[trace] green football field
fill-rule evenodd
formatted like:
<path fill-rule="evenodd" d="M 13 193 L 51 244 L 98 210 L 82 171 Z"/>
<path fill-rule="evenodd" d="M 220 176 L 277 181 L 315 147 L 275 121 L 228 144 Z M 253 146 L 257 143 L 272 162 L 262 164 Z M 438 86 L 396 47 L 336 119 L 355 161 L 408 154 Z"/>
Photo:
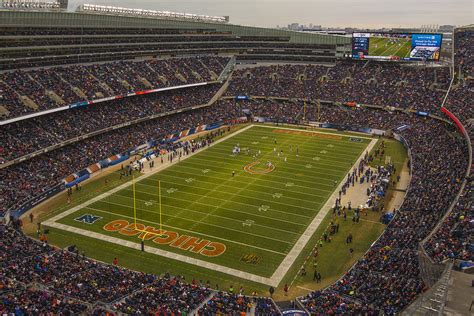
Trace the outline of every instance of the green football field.
<path fill-rule="evenodd" d="M 143 238 L 146 252 L 156 255 L 155 267 L 166 261 L 166 271 L 179 273 L 185 269 L 208 269 L 210 274 L 226 275 L 262 284 L 277 284 L 286 274 L 297 257 L 305 254 L 301 252 L 305 245 L 305 232 L 314 232 L 318 225 L 318 214 L 357 160 L 365 151 L 372 139 L 359 136 L 340 135 L 336 133 L 303 131 L 276 127 L 254 126 L 236 133 L 218 143 L 160 171 L 140 176 L 133 187 L 129 182 L 50 219 L 44 224 L 55 229 L 100 240 L 99 244 L 109 243 L 110 249 L 122 247 L 130 248 L 130 253 L 140 253 L 140 243 Z M 240 146 L 240 154 L 232 154 L 234 146 Z M 158 189 L 159 181 L 161 189 L 161 216 Z"/>
<path fill-rule="evenodd" d="M 371 36 L 369 46 L 369 56 L 397 56 L 401 58 L 410 57 L 411 47 L 411 39 L 374 37 Z"/>

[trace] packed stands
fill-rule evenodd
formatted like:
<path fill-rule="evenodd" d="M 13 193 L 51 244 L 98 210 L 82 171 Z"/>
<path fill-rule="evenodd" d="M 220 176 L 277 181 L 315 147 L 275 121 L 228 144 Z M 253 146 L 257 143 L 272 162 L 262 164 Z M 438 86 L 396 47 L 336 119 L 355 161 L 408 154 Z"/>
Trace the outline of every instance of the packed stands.
<path fill-rule="evenodd" d="M 380 238 L 371 248 L 344 277 L 322 293 L 310 294 L 301 300 L 307 308 L 316 312 L 321 308 L 319 302 L 333 296 L 337 305 L 346 307 L 352 304 L 357 309 L 370 307 L 388 314 L 399 312 L 425 289 L 419 274 L 418 261 L 418 243 L 426 237 L 444 214 L 459 190 L 461 180 L 466 169 L 466 148 L 462 141 L 451 136 L 442 124 L 431 120 L 425 121 L 408 117 L 402 114 L 399 123 L 410 123 L 411 128 L 401 133 L 411 149 L 413 171 L 411 184 L 402 207 Z M 336 307 L 331 304 L 327 309 L 323 308 L 321 312 L 325 313 Z M 375 123 L 377 119 L 367 118 L 367 120 Z M 437 145 L 432 147 L 433 141 Z"/>
<path fill-rule="evenodd" d="M 387 65 L 341 62 L 332 67 L 317 65 L 280 65 L 269 67 L 244 68 L 234 72 L 232 81 L 225 95 L 232 96 L 240 95 L 255 96 L 297 98 L 312 100 L 322 100 L 392 106 L 399 108 L 411 108 L 423 111 L 435 111 L 440 108 L 449 83 L 449 71 L 447 67 L 442 68 L 426 67 L 409 67 L 397 65 Z M 443 78 L 448 81 L 439 82 Z"/>
<path fill-rule="evenodd" d="M 472 246 L 470 238 L 472 237 L 472 222 L 474 219 L 474 203 L 472 198 L 474 193 L 472 180 L 467 185 L 454 208 L 452 212 L 448 215 L 439 228 L 425 245 L 425 248 L 431 258 L 436 262 L 442 262 L 449 259 L 456 259 L 474 261 L 474 253 L 471 248 Z"/>
<path fill-rule="evenodd" d="M 210 291 L 207 287 L 195 287 L 171 277 L 159 278 L 153 275 L 130 271 L 114 265 L 109 265 L 92 261 L 79 255 L 54 248 L 45 243 L 40 243 L 29 238 L 9 226 L 0 225 L 0 244 L 2 264 L 0 282 L 0 313 L 31 314 L 53 313 L 58 314 L 76 314 L 91 311 L 94 305 L 115 302 L 113 309 L 118 312 L 130 313 L 134 314 L 143 312 L 148 313 L 156 312 L 167 313 L 187 313 L 195 308 L 209 297 Z"/>
<path fill-rule="evenodd" d="M 126 61 L 99 64 L 77 65 L 40 69 L 7 71 L 0 73 L 0 91 L 5 91 L 0 99 L 0 106 L 4 108 L 2 118 L 11 118 L 31 113 L 50 109 L 79 102 L 127 94 L 132 92 L 211 81 L 216 80 L 230 58 L 221 57 L 197 56 L 199 57 L 180 58 L 160 60 Z"/>
<path fill-rule="evenodd" d="M 348 41 L 344 38 L 321 38 L 315 41 L 320 35 L 302 35 L 268 29 L 256 33 L 237 25 L 223 27 L 207 23 L 195 23 L 191 26 L 180 23 L 172 23 L 167 19 L 169 28 L 163 27 L 162 22 L 150 26 L 150 19 L 134 18 L 137 27 L 127 27 L 130 20 L 125 17 L 116 17 L 109 15 L 96 15 L 88 18 L 98 20 L 96 26 L 84 24 L 82 28 L 69 25 L 59 26 L 31 26 L 29 21 L 20 26 L 7 24 L 2 26 L 0 34 L 0 68 L 9 69 L 77 63 L 115 61 L 154 57 L 161 55 L 177 56 L 181 55 L 228 54 L 236 55 L 243 60 L 288 60 L 334 62 L 337 46 Z M 7 22 L 15 12 L 0 13 Z M 58 25 L 77 15 L 68 13 Z M 59 13 L 51 17 L 56 18 L 63 14 Z M 82 15 L 77 17 L 81 21 Z M 101 28 L 98 24 L 104 24 Z"/>
<path fill-rule="evenodd" d="M 207 86 L 182 89 L 168 91 L 136 97 L 96 104 L 41 116 L 0 126 L 0 137 L 2 144 L 0 151 L 0 164 L 8 161 L 73 138 L 102 130 L 113 126 L 156 115 L 193 106 L 207 104 L 221 86 L 217 84 Z"/>
<path fill-rule="evenodd" d="M 454 42 L 455 50 L 454 57 L 455 67 L 455 71 L 459 72 L 467 77 L 474 78 L 474 31 L 472 27 L 467 29 L 462 28 L 455 31 L 454 37 L 455 43 Z"/>

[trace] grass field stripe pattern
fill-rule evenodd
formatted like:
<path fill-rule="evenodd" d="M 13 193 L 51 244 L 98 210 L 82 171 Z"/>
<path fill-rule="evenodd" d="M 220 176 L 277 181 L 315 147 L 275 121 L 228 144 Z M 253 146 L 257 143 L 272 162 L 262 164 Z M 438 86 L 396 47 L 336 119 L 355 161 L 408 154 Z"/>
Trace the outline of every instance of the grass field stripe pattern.
<path fill-rule="evenodd" d="M 332 204 L 341 182 L 357 162 L 376 142 L 371 138 L 352 134 L 348 135 L 275 126 L 257 125 L 246 127 L 215 142 L 207 148 L 181 158 L 180 162 L 162 166 L 135 180 L 135 190 L 127 183 L 73 208 L 52 218 L 43 224 L 53 227 L 75 233 L 92 232 L 104 241 L 119 239 L 127 245 L 134 244 L 133 250 L 140 246 L 140 239 L 145 240 L 145 251 L 181 261 L 180 265 L 192 264 L 232 276 L 259 283 L 276 286 L 281 281 L 327 213 L 326 206 Z M 87 214 L 100 218 L 97 222 L 87 223 L 76 220 Z M 245 172 L 244 167 L 253 163 L 256 174 Z M 232 154 L 232 150 L 237 144 L 242 149 L 239 155 Z M 250 262 L 243 260 L 249 256 L 258 260 Z M 158 184 L 161 188 L 161 204 L 159 203 Z M 258 174 L 273 165 L 272 171 Z M 159 205 L 163 208 L 160 216 Z"/>

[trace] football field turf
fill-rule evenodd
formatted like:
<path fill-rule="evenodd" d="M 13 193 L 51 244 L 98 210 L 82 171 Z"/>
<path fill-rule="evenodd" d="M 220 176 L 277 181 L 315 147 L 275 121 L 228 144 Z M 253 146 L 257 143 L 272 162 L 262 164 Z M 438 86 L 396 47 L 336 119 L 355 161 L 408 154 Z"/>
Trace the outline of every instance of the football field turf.
<path fill-rule="evenodd" d="M 392 43 L 390 42 L 391 38 L 386 38 L 374 37 L 370 38 L 369 51 L 369 56 L 397 56 L 401 58 L 410 57 L 411 47 L 411 39 L 396 39 L 396 42 Z"/>
<path fill-rule="evenodd" d="M 127 183 L 48 220 L 45 225 L 128 247 L 133 251 L 140 251 L 140 240 L 144 239 L 145 251 L 157 254 L 157 265 L 160 256 L 176 260 L 176 264 L 195 265 L 260 283 L 274 285 L 284 276 L 321 221 L 318 214 L 357 160 L 373 140 L 363 137 L 271 127 L 254 126 L 236 133 L 216 144 L 162 170 L 139 177 L 134 186 Z M 236 155 L 232 154 L 232 149 L 238 145 L 242 151 Z M 161 217 L 159 204 L 158 181 L 161 187 Z"/>

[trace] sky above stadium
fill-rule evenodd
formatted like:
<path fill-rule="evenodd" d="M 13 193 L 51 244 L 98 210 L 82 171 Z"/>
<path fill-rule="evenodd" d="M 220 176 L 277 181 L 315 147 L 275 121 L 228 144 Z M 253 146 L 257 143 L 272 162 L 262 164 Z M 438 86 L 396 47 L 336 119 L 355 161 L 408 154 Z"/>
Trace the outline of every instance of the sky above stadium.
<path fill-rule="evenodd" d="M 270 27 L 285 26 L 294 22 L 309 25 L 309 24 L 335 27 L 339 26 L 368 27 L 414 27 L 429 24 L 445 24 L 464 25 L 474 23 L 474 0 L 399 0 L 395 1 L 381 0 L 228 0 L 86 0 L 70 0 L 70 9 L 74 9 L 82 3 L 119 6 L 123 7 L 149 9 L 221 16 L 229 14 L 231 23 L 238 24 Z"/>

